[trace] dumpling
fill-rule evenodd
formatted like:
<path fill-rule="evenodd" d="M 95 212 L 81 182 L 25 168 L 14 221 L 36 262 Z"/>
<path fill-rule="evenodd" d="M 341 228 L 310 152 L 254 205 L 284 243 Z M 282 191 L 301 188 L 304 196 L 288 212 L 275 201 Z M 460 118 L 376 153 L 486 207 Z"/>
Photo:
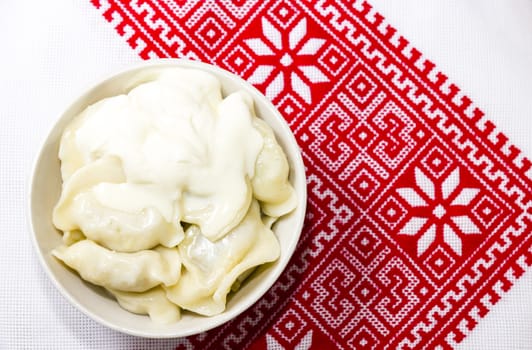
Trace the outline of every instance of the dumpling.
<path fill-rule="evenodd" d="M 247 212 L 252 198 L 250 179 L 255 171 L 255 162 L 260 151 L 263 147 L 262 136 L 253 126 L 252 99 L 245 93 L 233 93 L 225 98 L 218 106 L 218 113 L 212 138 L 209 142 L 209 158 L 204 167 L 200 167 L 192 173 L 187 184 L 186 191 L 183 195 L 183 221 L 198 225 L 203 235 L 213 242 L 223 237 L 239 223 Z"/>
<path fill-rule="evenodd" d="M 90 190 L 77 195 L 71 205 L 70 212 L 70 220 L 76 224 L 86 237 L 110 249 L 125 252 L 132 252 L 152 248 L 160 244 L 167 247 L 175 247 L 184 237 L 183 230 L 179 222 L 179 208 L 169 208 L 169 212 L 163 217 L 158 209 L 151 205 L 150 200 L 144 197 L 149 197 L 149 190 L 145 194 L 135 193 L 129 196 L 124 193 L 113 193 L 113 188 L 125 186 L 127 188 L 134 186 L 130 184 L 112 184 L 102 183 Z M 116 201 L 131 202 L 131 206 L 122 206 L 118 203 L 108 203 L 105 198 Z M 107 197 L 97 195 L 102 191 Z M 114 204 L 117 208 L 109 207 Z M 177 218 L 172 218 L 173 214 Z"/>
<path fill-rule="evenodd" d="M 62 246 L 52 251 L 53 255 L 78 272 L 84 280 L 106 288 L 134 292 L 142 292 L 161 284 L 168 286 L 175 284 L 180 279 L 181 267 L 181 259 L 176 248 L 157 247 L 153 250 L 146 250 L 133 253 L 126 253 L 114 252 L 102 247 L 90 240 L 82 240 L 70 246 Z"/>
<path fill-rule="evenodd" d="M 136 212 L 126 212 L 106 207 L 93 197 L 90 191 L 77 195 L 71 207 L 71 218 L 87 238 L 92 240 L 107 248 L 122 252 L 134 252 L 152 248 L 160 244 L 169 248 L 174 247 L 183 239 L 184 235 L 182 228 L 179 223 L 171 223 L 166 221 L 156 209 L 149 207 Z"/>
<path fill-rule="evenodd" d="M 203 236 L 199 228 L 194 225 L 186 229 L 185 238 L 179 245 L 179 249 L 184 267 L 182 275 L 177 284 L 166 288 L 168 299 L 185 309 L 207 316 L 215 315 L 224 311 L 226 304 L 226 297 L 235 281 L 244 273 L 256 266 L 276 260 L 280 253 L 280 246 L 273 232 L 262 223 L 260 215 L 260 209 L 257 201 L 253 201 L 247 214 L 240 224 L 219 241 L 213 242 Z"/>
<path fill-rule="evenodd" d="M 264 140 L 264 144 L 255 164 L 255 172 L 251 181 L 254 197 L 261 202 L 262 209 L 266 215 L 274 217 L 279 217 L 288 213 L 296 207 L 297 203 L 297 198 L 294 190 L 288 180 L 289 170 L 289 166 L 286 156 L 278 143 L 272 130 L 264 121 L 258 118 L 254 118 L 254 126 L 261 134 Z"/>
<path fill-rule="evenodd" d="M 204 233 L 204 236 L 212 241 L 216 241 L 223 237 L 240 222 L 245 215 L 250 205 L 252 198 L 251 186 L 248 179 L 242 179 L 241 187 L 235 190 L 235 186 L 222 186 L 214 192 L 205 196 L 193 194 L 189 192 L 183 193 L 183 216 L 182 220 L 187 223 L 198 225 Z"/>
<path fill-rule="evenodd" d="M 159 286 L 141 293 L 127 292 L 109 289 L 108 290 L 117 300 L 121 307 L 128 311 L 138 314 L 148 315 L 155 322 L 161 324 L 167 324 L 176 322 L 180 320 L 180 307 L 169 301 L 164 290 Z"/>
<path fill-rule="evenodd" d="M 53 222 L 57 228 L 66 232 L 81 231 L 85 237 L 94 241 L 110 249 L 123 252 L 132 252 L 151 248 L 160 244 L 169 247 L 174 247 L 183 239 L 184 234 L 180 223 L 180 211 L 177 206 L 163 205 L 158 203 L 173 203 L 168 198 L 160 202 L 159 197 L 164 197 L 172 195 L 169 191 L 165 192 L 153 186 L 127 183 L 115 183 L 125 180 L 121 168 L 120 161 L 114 157 L 103 157 L 83 167 L 74 173 L 65 184 L 61 197 L 53 212 Z"/>
<path fill-rule="evenodd" d="M 63 189 L 59 200 L 53 210 L 53 215 L 52 219 L 55 226 L 62 231 L 70 231 L 80 228 L 71 219 L 69 212 L 70 207 L 76 195 L 89 189 L 100 182 L 119 183 L 125 181 L 125 176 L 122 169 L 121 162 L 118 158 L 110 156 L 106 156 L 84 166 L 71 175 L 68 180 L 63 182 Z"/>

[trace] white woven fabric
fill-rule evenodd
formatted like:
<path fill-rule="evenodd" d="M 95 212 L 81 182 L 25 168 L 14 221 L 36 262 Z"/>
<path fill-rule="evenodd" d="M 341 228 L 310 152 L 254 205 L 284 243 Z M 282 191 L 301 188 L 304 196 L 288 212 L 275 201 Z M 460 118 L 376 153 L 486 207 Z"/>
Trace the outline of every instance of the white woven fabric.
<path fill-rule="evenodd" d="M 0 252 L 0 349 L 173 349 L 179 340 L 149 340 L 123 335 L 99 325 L 68 304 L 47 279 L 36 258 L 27 225 L 27 186 L 32 162 L 41 141 L 66 104 L 85 86 L 111 71 L 140 60 L 125 42 L 87 1 L 41 1 L 27 2 L 4 0 L 0 2 L 0 35 L 2 46 L 0 62 L 0 235 L 1 239 Z M 476 0 L 428 1 L 424 0 L 390 1 L 373 1 L 375 7 L 406 37 L 455 82 L 528 157 L 532 158 L 532 42 L 532 0 L 496 1 Z M 459 346 L 463 349 L 532 349 L 532 271 L 528 271 Z"/>

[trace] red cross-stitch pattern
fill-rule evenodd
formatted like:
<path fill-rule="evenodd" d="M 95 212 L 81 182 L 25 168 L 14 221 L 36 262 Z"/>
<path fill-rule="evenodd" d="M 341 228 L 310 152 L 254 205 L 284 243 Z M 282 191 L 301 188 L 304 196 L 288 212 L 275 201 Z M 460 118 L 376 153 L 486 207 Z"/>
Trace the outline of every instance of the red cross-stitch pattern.
<path fill-rule="evenodd" d="M 257 304 L 232 322 L 206 333 L 180 340 L 179 348 L 328 349 L 448 349 L 461 341 L 532 263 L 532 223 L 531 164 L 441 72 L 364 1 L 219 1 L 91 0 L 94 5 L 141 57 L 185 57 L 212 63 L 240 75 L 259 88 L 281 111 L 297 137 L 307 167 L 309 198 L 305 228 L 295 256 L 281 278 Z"/>

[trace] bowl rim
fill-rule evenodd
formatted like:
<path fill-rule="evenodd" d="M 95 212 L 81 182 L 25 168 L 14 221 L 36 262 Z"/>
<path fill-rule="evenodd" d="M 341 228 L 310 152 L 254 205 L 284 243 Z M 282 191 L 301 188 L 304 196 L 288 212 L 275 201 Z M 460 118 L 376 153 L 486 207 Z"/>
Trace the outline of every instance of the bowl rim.
<path fill-rule="evenodd" d="M 27 224 L 29 229 L 34 252 L 37 256 L 39 263 L 54 286 L 69 303 L 84 314 L 95 321 L 111 329 L 130 335 L 148 338 L 179 338 L 198 334 L 220 326 L 248 310 L 263 297 L 275 284 L 288 266 L 291 259 L 301 238 L 307 208 L 307 192 L 305 167 L 300 146 L 287 122 L 279 111 L 267 97 L 255 87 L 238 75 L 213 64 L 181 58 L 158 58 L 124 66 L 120 68 L 101 75 L 84 85 L 71 97 L 67 101 L 64 108 L 56 116 L 40 141 L 30 169 L 26 195 Z M 297 237 L 286 249 L 287 255 L 285 263 L 271 275 L 272 283 L 267 285 L 258 291 L 256 296 L 245 302 L 242 307 L 224 311 L 215 317 L 217 322 L 205 322 L 205 326 L 173 333 L 155 334 L 145 331 L 135 331 L 108 321 L 78 302 L 73 297 L 55 276 L 41 251 L 34 224 L 33 203 L 33 189 L 35 185 L 38 167 L 46 146 L 51 140 L 52 134 L 64 118 L 68 111 L 74 107 L 80 99 L 103 84 L 121 75 L 136 71 L 158 67 L 163 68 L 171 67 L 203 70 L 216 75 L 220 75 L 241 85 L 242 89 L 253 91 L 262 101 L 279 122 L 282 132 L 297 149 L 292 156 L 292 161 L 303 182 L 297 192 L 299 214 L 296 218 L 297 225 L 293 232 Z"/>

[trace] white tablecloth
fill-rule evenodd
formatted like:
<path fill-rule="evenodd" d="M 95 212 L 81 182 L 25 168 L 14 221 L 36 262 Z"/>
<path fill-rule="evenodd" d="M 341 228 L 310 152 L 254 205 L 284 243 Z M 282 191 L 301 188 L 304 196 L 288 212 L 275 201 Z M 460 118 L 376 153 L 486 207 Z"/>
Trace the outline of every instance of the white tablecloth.
<path fill-rule="evenodd" d="M 81 89 L 107 73 L 140 60 L 137 55 L 92 6 L 89 1 L 23 1 L 5 0 L 0 3 L 0 35 L 2 46 L 0 62 L 0 194 L 0 278 L 0 349 L 133 349 L 146 348 L 173 349 L 178 340 L 149 340 L 123 335 L 99 325 L 68 304 L 47 279 L 34 253 L 27 224 L 27 188 L 32 162 L 41 141 L 68 101 L 75 97 Z M 532 156 L 532 0 L 499 1 L 495 0 L 443 1 L 432 0 L 384 1 L 371 2 L 407 38 L 449 76 L 528 157 Z M 460 345 L 460 349 L 532 349 L 532 270 L 528 270 Z"/>

